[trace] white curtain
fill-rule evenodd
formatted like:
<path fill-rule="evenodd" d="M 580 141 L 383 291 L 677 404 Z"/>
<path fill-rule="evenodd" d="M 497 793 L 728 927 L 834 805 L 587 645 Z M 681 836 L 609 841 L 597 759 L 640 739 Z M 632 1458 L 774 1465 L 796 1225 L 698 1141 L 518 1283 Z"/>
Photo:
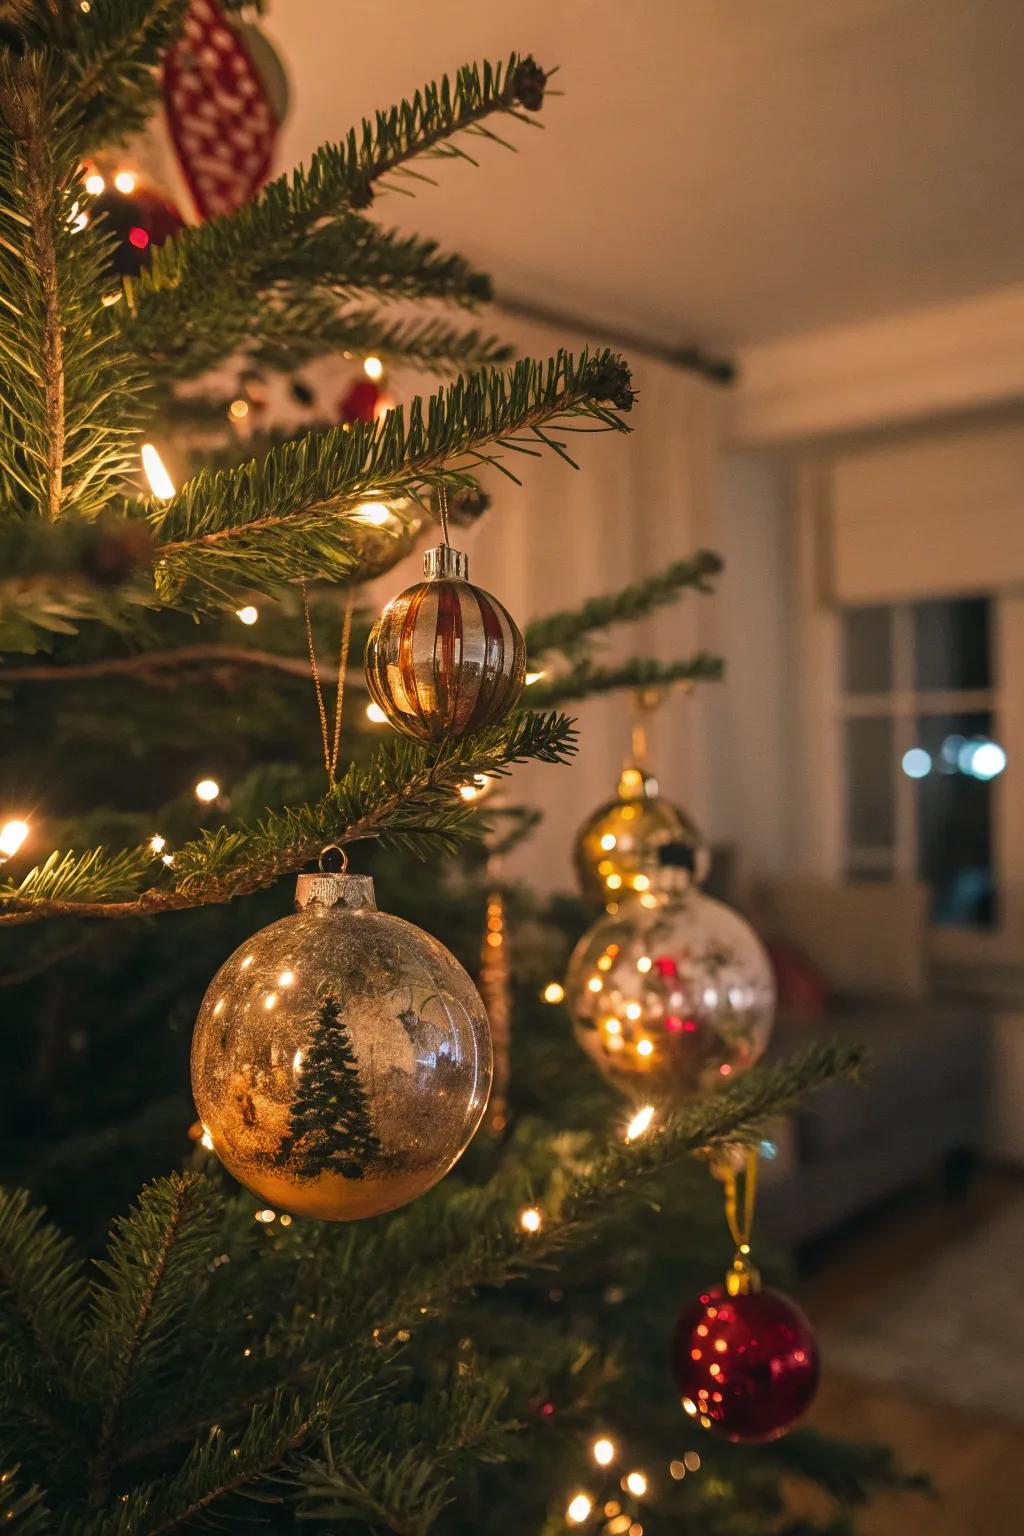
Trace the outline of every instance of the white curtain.
<path fill-rule="evenodd" d="M 469 554 L 471 578 L 498 596 L 522 624 L 654 572 L 713 537 L 715 481 L 723 392 L 686 372 L 657 361 L 630 356 L 638 402 L 629 418 L 633 433 L 569 434 L 567 446 L 581 467 L 577 473 L 552 454 L 537 460 L 510 453 L 508 463 L 524 482 L 518 487 L 493 471 L 486 479 L 494 504 L 481 523 L 462 540 Z M 617 694 L 566 707 L 579 721 L 579 753 L 570 766 L 528 765 L 515 771 L 508 796 L 515 802 L 539 807 L 545 815 L 541 828 L 508 860 L 508 873 L 546 890 L 570 886 L 573 835 L 587 813 L 612 794 L 630 741 L 631 699 Z M 701 818 L 709 803 L 708 760 L 700 690 L 691 698 L 676 692 L 658 715 L 650 733 L 651 760 L 664 791 Z M 712 602 L 694 597 L 611 635 L 606 659 L 644 653 L 668 660 L 709 644 Z M 584 340 L 531 322 L 501 320 L 500 331 L 514 341 L 520 354 L 547 358 L 560 344 L 578 348 Z"/>

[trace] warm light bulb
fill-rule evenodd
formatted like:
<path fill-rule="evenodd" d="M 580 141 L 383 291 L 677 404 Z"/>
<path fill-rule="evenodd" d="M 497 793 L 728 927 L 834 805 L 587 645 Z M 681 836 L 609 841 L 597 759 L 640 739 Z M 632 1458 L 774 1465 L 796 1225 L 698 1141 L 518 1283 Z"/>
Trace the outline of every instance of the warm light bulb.
<path fill-rule="evenodd" d="M 250 626 L 255 624 L 259 617 L 257 608 L 252 605 L 247 605 L 236 611 L 237 618 L 245 625 Z"/>
<path fill-rule="evenodd" d="M 599 993 L 603 987 L 603 982 L 600 976 L 594 975 L 588 981 L 587 986 L 589 991 L 593 993 Z"/>
<path fill-rule="evenodd" d="M 22 820 L 9 820 L 0 829 L 0 854 L 8 858 L 12 856 L 18 851 L 28 835 L 30 830 L 28 823 Z"/>
<path fill-rule="evenodd" d="M 157 855 L 162 853 L 166 846 L 166 839 L 159 834 L 154 834 L 149 841 L 149 846 L 152 852 Z"/>
<path fill-rule="evenodd" d="M 542 1226 L 542 1212 L 536 1207 L 527 1207 L 520 1212 L 519 1223 L 522 1229 L 529 1233 L 538 1233 Z"/>
<path fill-rule="evenodd" d="M 154 444 L 150 443 L 143 443 L 141 449 L 142 466 L 153 495 L 159 499 L 168 499 L 175 495 L 175 487 Z"/>
<path fill-rule="evenodd" d="M 220 794 L 220 785 L 211 778 L 204 778 L 195 785 L 195 795 L 201 802 L 210 803 L 217 799 Z"/>
<path fill-rule="evenodd" d="M 625 1011 L 626 1017 L 632 1021 L 638 1020 L 642 1014 L 642 1006 L 636 1002 L 631 1002 L 626 1005 Z"/>
<path fill-rule="evenodd" d="M 606 878 L 606 884 L 609 889 L 616 890 L 622 886 L 622 877 L 616 873 L 611 873 Z"/>
<path fill-rule="evenodd" d="M 125 195 L 129 195 L 135 190 L 136 184 L 136 177 L 131 171 L 123 170 L 116 173 L 114 177 L 114 185 L 117 191 Z"/>
<path fill-rule="evenodd" d="M 609 1438 L 599 1438 L 592 1444 L 592 1454 L 598 1465 L 605 1466 L 611 1463 L 615 1455 L 615 1445 Z"/>
<path fill-rule="evenodd" d="M 545 675 L 544 671 L 540 670 L 525 673 L 525 686 L 530 686 L 542 679 Z"/>
<path fill-rule="evenodd" d="M 552 981 L 545 986 L 542 995 L 544 1001 L 550 1004 L 556 1004 L 560 1003 L 564 1000 L 565 994 L 564 987 L 556 981 Z"/>
<path fill-rule="evenodd" d="M 632 1119 L 626 1131 L 626 1140 L 631 1141 L 640 1137 L 649 1129 L 655 1114 L 655 1106 L 647 1105 L 640 1109 Z"/>
<path fill-rule="evenodd" d="M 616 845 L 617 839 L 614 833 L 606 833 L 601 837 L 600 842 L 601 848 L 607 851 L 613 849 Z"/>
<path fill-rule="evenodd" d="M 566 1512 L 568 1520 L 575 1524 L 581 1524 L 586 1521 L 591 1512 L 592 1506 L 592 1501 L 589 1496 L 583 1493 L 579 1493 L 570 1501 Z"/>
<path fill-rule="evenodd" d="M 213 1150 L 214 1144 L 210 1131 L 204 1126 L 200 1139 L 200 1143 L 203 1148 L 209 1151 Z"/>
<path fill-rule="evenodd" d="M 645 974 L 651 970 L 652 966 L 652 959 L 648 956 L 641 956 L 636 963 L 636 968 L 640 973 Z"/>
<path fill-rule="evenodd" d="M 372 722 L 376 724 L 386 723 L 387 717 L 384 711 L 374 701 L 367 705 L 366 712 L 367 718 Z"/>
<path fill-rule="evenodd" d="M 649 877 L 644 874 L 637 874 L 633 880 L 633 888 L 638 891 L 645 891 L 649 889 L 650 883 Z"/>
<path fill-rule="evenodd" d="M 292 985 L 296 979 L 293 970 L 287 969 L 281 972 L 278 977 L 278 985 L 284 988 Z"/>
<path fill-rule="evenodd" d="M 383 526 L 392 518 L 392 512 L 384 502 L 367 502 L 357 507 L 351 515 L 355 519 L 374 526 Z"/>
<path fill-rule="evenodd" d="M 648 1485 L 646 1477 L 642 1472 L 635 1471 L 628 1474 L 626 1478 L 626 1486 L 629 1492 L 638 1497 L 642 1497 L 646 1493 Z"/>
<path fill-rule="evenodd" d="M 238 398 L 230 402 L 229 411 L 229 416 L 235 420 L 243 420 L 249 415 L 249 405 L 244 399 Z"/>
<path fill-rule="evenodd" d="M 654 1046 L 652 1041 L 647 1038 L 642 1038 L 637 1041 L 636 1048 L 638 1055 L 645 1057 L 649 1057 L 654 1052 Z"/>
<path fill-rule="evenodd" d="M 254 1212 L 254 1219 L 259 1222 L 265 1224 L 272 1223 L 276 1218 L 276 1212 L 272 1209 L 268 1208 L 264 1208 Z"/>
<path fill-rule="evenodd" d="M 384 365 L 380 358 L 373 356 L 368 356 L 364 361 L 363 366 L 366 376 L 373 381 L 378 381 L 382 378 L 384 371 Z"/>
<path fill-rule="evenodd" d="M 93 196 L 97 196 L 103 193 L 105 186 L 104 177 L 98 173 L 92 173 L 85 178 L 85 188 L 86 192 Z"/>

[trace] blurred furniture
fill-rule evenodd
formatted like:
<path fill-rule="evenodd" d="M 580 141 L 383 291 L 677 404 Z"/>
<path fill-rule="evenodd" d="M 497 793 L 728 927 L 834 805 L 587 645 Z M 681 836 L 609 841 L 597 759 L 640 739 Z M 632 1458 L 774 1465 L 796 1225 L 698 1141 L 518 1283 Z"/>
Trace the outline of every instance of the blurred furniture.
<path fill-rule="evenodd" d="M 928 893 L 921 885 L 876 883 L 841 884 L 784 879 L 758 891 L 753 918 L 761 934 L 796 948 L 822 973 L 830 1000 L 823 1016 L 780 1014 L 770 1054 L 777 1059 L 816 1039 L 834 1035 L 864 1045 L 870 1056 L 864 1087 L 846 1081 L 828 1084 L 779 1131 L 777 1158 L 765 1163 L 759 1215 L 766 1236 L 795 1247 L 806 1245 L 931 1171 L 964 1169 L 985 1142 L 991 1089 L 990 1027 L 982 1007 L 949 1005 L 930 990 L 927 960 Z"/>

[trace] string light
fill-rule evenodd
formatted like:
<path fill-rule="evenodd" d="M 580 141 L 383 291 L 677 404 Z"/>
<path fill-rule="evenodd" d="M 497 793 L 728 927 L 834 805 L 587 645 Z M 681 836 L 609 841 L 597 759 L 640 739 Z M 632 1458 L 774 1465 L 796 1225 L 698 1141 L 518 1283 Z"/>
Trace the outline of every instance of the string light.
<path fill-rule="evenodd" d="M 236 611 L 237 618 L 245 625 L 250 626 L 255 624 L 259 617 L 257 608 L 253 605 L 247 605 Z"/>
<path fill-rule="evenodd" d="M 162 857 L 162 863 L 168 868 L 173 867 L 174 861 L 173 855 L 169 853 L 165 853 Z"/>
<path fill-rule="evenodd" d="M 161 854 L 164 850 L 166 846 L 166 841 L 164 837 L 159 834 L 154 834 L 149 841 L 149 846 L 152 852 L 157 855 Z"/>
<path fill-rule="evenodd" d="M 84 183 L 86 192 L 93 196 L 98 196 L 103 193 L 105 186 L 105 182 L 104 178 L 101 174 L 94 172 L 87 176 Z"/>
<path fill-rule="evenodd" d="M 5 823 L 0 830 L 0 854 L 7 858 L 11 857 L 18 851 L 29 834 L 30 828 L 28 823 L 19 819 L 14 819 Z"/>
<path fill-rule="evenodd" d="M 625 1479 L 625 1485 L 628 1491 L 637 1497 L 641 1497 L 647 1492 L 648 1484 L 646 1476 L 641 1471 L 632 1471 Z"/>
<path fill-rule="evenodd" d="M 220 787 L 217 781 L 211 778 L 203 778 L 196 784 L 194 792 L 198 800 L 205 803 L 210 803 L 216 800 L 220 794 Z"/>
<path fill-rule="evenodd" d="M 382 378 L 384 371 L 384 365 L 380 358 L 373 356 L 368 356 L 364 361 L 363 366 L 366 376 L 373 381 L 378 381 Z"/>
<path fill-rule="evenodd" d="M 627 1142 L 637 1139 L 649 1129 L 655 1114 L 655 1108 L 651 1104 L 641 1108 L 629 1123 L 625 1138 Z"/>
<path fill-rule="evenodd" d="M 607 1466 L 612 1462 L 615 1456 L 615 1445 L 610 1439 L 602 1437 L 596 1440 L 592 1446 L 592 1454 L 596 1463 L 601 1466 Z"/>
<path fill-rule="evenodd" d="M 669 1463 L 669 1470 L 671 1478 L 677 1481 L 682 1480 L 686 1473 L 685 1465 L 682 1460 L 674 1459 Z"/>
<path fill-rule="evenodd" d="M 648 1057 L 653 1054 L 654 1048 L 653 1042 L 647 1038 L 642 1038 L 637 1041 L 636 1048 L 637 1054 L 643 1057 Z"/>
<path fill-rule="evenodd" d="M 369 502 L 362 504 L 352 512 L 351 517 L 356 520 L 375 526 L 382 526 L 388 523 L 392 517 L 392 513 L 388 506 L 382 502 Z"/>
<path fill-rule="evenodd" d="M 243 420 L 249 413 L 249 404 L 243 399 L 239 398 L 232 401 L 229 406 L 229 417 L 235 420 Z"/>
<path fill-rule="evenodd" d="M 519 1226 L 526 1232 L 534 1234 L 540 1231 L 543 1223 L 542 1212 L 536 1207 L 526 1207 L 519 1214 Z"/>
<path fill-rule="evenodd" d="M 587 1520 L 593 1507 L 591 1498 L 586 1494 L 581 1492 L 574 1496 L 567 1508 L 566 1514 L 569 1521 L 574 1524 L 581 1524 Z"/>
<path fill-rule="evenodd" d="M 551 1004 L 557 1004 L 562 1002 L 565 997 L 565 991 L 563 986 L 557 981 L 551 981 L 543 988 L 542 997 L 545 1002 Z"/>
<path fill-rule="evenodd" d="M 386 723 L 387 717 L 383 710 L 374 702 L 367 704 L 366 713 L 367 717 L 372 723 L 377 724 Z"/>
<path fill-rule="evenodd" d="M 136 184 L 136 177 L 132 172 L 125 170 L 121 170 L 114 175 L 114 185 L 117 191 L 125 195 L 129 195 L 135 190 Z"/>
<path fill-rule="evenodd" d="M 525 685 L 530 686 L 542 679 L 545 675 L 544 671 L 540 670 L 525 673 Z"/>
<path fill-rule="evenodd" d="M 258 1210 L 254 1214 L 254 1219 L 262 1224 L 271 1224 L 276 1218 L 276 1213 L 273 1209 L 267 1208 Z"/>
<path fill-rule="evenodd" d="M 147 442 L 142 444 L 140 452 L 143 469 L 153 495 L 159 499 L 164 500 L 173 497 L 175 493 L 175 486 L 166 469 L 155 445 Z"/>

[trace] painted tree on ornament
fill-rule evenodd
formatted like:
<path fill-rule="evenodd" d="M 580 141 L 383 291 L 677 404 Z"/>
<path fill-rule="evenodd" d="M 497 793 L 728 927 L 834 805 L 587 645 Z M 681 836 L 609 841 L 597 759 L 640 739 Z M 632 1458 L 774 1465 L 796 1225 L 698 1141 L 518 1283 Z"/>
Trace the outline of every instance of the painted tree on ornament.
<path fill-rule="evenodd" d="M 360 1079 L 356 1057 L 337 997 L 329 994 L 319 1006 L 310 1041 L 297 1068 L 298 1088 L 292 1107 L 290 1127 L 280 1145 L 276 1159 L 281 1166 L 295 1158 L 295 1172 L 299 1178 L 312 1179 L 330 1173 L 361 1180 L 370 1165 L 381 1156 L 381 1144 L 375 1132 L 367 1098 Z"/>

